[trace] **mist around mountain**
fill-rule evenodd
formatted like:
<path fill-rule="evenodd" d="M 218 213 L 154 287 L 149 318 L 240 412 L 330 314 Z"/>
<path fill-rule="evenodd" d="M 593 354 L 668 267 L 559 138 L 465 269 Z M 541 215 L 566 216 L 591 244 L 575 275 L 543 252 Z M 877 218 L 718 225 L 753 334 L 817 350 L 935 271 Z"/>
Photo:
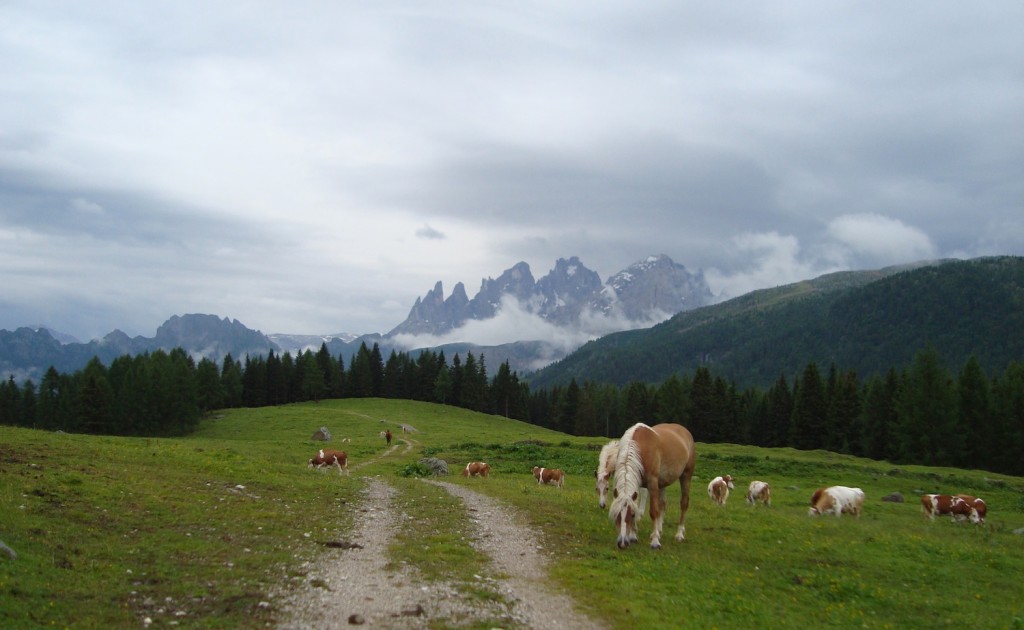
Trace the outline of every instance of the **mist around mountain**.
<path fill-rule="evenodd" d="M 476 295 L 470 300 L 461 282 L 446 299 L 440 282 L 415 303 L 406 320 L 387 333 L 314 335 L 265 333 L 250 329 L 239 321 L 207 314 L 174 315 L 165 322 L 153 337 L 129 337 L 117 329 L 100 339 L 84 343 L 41 326 L 0 332 L 0 373 L 11 375 L 20 382 L 30 378 L 37 381 L 51 364 L 61 372 L 81 369 L 94 355 L 107 365 L 119 356 L 181 347 L 195 359 L 207 358 L 219 363 L 228 354 L 235 358 L 288 352 L 295 356 L 307 351 L 317 352 L 323 344 L 332 355 L 350 359 L 364 342 L 368 347 L 377 344 L 385 357 L 393 351 L 409 352 L 438 348 L 485 357 L 488 365 L 495 367 L 507 361 L 516 372 L 531 372 L 561 358 L 588 341 L 612 332 L 652 326 L 678 312 L 710 303 L 712 296 L 701 272 L 692 273 L 666 256 L 650 256 L 603 281 L 576 257 L 559 259 L 549 273 L 535 281 L 529 266 L 523 261 L 504 271 L 497 279 L 484 278 Z"/>
<path fill-rule="evenodd" d="M 457 283 L 449 296 L 445 297 L 442 282 L 438 283 L 414 304 L 407 319 L 384 336 L 389 343 L 403 350 L 452 347 L 471 348 L 475 354 L 484 354 L 492 366 L 508 361 L 514 370 L 525 372 L 536 370 L 566 355 L 587 342 L 613 332 L 651 327 L 679 312 L 710 304 L 714 298 L 701 271 L 693 273 L 664 255 L 646 257 L 603 281 L 577 257 L 559 259 L 548 274 L 535 281 L 528 263 L 520 262 L 496 278 L 484 278 L 475 296 L 470 300 L 463 283 Z"/>

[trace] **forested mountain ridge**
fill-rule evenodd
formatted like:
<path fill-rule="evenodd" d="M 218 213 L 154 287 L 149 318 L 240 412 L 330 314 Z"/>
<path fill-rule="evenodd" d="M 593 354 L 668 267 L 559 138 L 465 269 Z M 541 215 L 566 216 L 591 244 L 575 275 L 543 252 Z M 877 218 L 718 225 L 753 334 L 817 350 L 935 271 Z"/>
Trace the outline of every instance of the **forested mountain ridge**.
<path fill-rule="evenodd" d="M 1024 336 L 1018 334 L 1024 324 L 1024 257 L 991 257 L 860 272 L 841 272 L 785 286 L 753 292 L 723 303 L 681 313 L 654 328 L 616 333 L 588 343 L 564 359 L 528 377 L 532 388 L 567 384 L 572 379 L 624 385 L 632 381 L 658 383 L 675 373 L 691 373 L 702 365 L 741 386 L 768 386 L 781 374 L 796 375 L 809 361 L 824 366 L 834 363 L 866 377 L 910 362 L 917 352 L 931 344 L 950 366 L 958 366 L 974 354 L 986 370 L 1001 369 L 1011 360 L 1024 358 Z"/>

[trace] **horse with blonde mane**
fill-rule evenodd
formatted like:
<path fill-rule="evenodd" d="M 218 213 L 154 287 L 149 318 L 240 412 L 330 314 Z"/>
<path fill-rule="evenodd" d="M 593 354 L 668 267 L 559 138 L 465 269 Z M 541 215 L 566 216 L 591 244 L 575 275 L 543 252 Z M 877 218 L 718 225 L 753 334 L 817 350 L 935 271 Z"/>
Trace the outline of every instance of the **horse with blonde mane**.
<path fill-rule="evenodd" d="M 606 507 L 606 499 L 609 486 L 609 480 L 615 469 L 615 464 L 619 448 L 619 440 L 614 440 L 609 442 L 601 449 L 597 468 L 595 472 L 596 482 L 596 490 L 598 495 L 599 505 L 602 509 Z"/>
<path fill-rule="evenodd" d="M 610 478 L 614 474 L 619 447 L 619 440 L 612 440 L 603 447 L 600 452 L 598 466 L 595 472 L 596 480 L 596 488 L 600 508 L 604 509 L 606 505 L 606 499 L 610 483 Z M 647 488 L 640 488 L 639 507 L 637 515 L 638 520 L 642 518 L 642 514 L 646 511 L 649 495 Z"/>
<path fill-rule="evenodd" d="M 615 469 L 615 483 L 609 517 L 615 523 L 618 530 L 617 547 L 623 550 L 638 539 L 636 524 L 640 510 L 639 500 L 641 488 L 650 491 L 650 515 L 653 525 L 650 546 L 659 550 L 666 505 L 666 488 L 678 480 L 681 486 L 680 517 L 675 539 L 680 542 L 685 539 L 685 518 L 689 505 L 690 488 L 696 463 L 696 454 L 693 437 L 685 427 L 677 424 L 659 424 L 652 427 L 642 423 L 638 423 L 627 429 L 620 440 Z"/>

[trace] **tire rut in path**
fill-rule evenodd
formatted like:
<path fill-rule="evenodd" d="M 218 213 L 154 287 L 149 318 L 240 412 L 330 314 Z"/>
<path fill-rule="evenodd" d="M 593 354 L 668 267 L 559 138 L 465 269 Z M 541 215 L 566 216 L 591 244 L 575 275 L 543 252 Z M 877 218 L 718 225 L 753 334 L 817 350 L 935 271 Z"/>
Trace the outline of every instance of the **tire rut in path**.
<path fill-rule="evenodd" d="M 420 582 L 413 570 L 387 571 L 387 547 L 405 517 L 392 502 L 396 491 L 383 480 L 366 477 L 365 502 L 361 504 L 351 535 L 351 542 L 359 546 L 343 550 L 327 550 L 314 562 L 305 564 L 306 577 L 300 588 L 277 594 L 287 618 L 281 628 L 341 628 L 350 626 L 349 617 L 358 614 L 367 626 L 387 628 L 428 628 L 432 622 L 455 626 L 497 620 L 507 627 L 546 628 L 600 628 L 601 624 L 575 611 L 572 598 L 544 588 L 546 559 L 540 551 L 539 543 L 527 527 L 518 525 L 513 514 L 494 500 L 459 485 L 438 481 L 424 481 L 441 487 L 464 503 L 473 525 L 473 547 L 491 558 L 497 573 L 507 575 L 507 579 L 483 582 L 479 585 L 495 591 L 503 597 L 487 600 L 461 593 L 455 585 L 439 582 Z"/>

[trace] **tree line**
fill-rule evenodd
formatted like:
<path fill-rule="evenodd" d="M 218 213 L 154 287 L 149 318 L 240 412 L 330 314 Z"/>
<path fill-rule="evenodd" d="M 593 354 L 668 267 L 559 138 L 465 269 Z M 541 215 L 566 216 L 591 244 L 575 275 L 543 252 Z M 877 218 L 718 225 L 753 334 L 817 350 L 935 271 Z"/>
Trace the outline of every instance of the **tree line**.
<path fill-rule="evenodd" d="M 854 370 L 840 370 L 834 363 L 824 370 L 813 361 L 791 379 L 782 373 L 771 387 L 742 389 L 701 366 L 690 376 L 673 375 L 656 386 L 635 381 L 624 387 L 587 382 L 580 386 L 574 379 L 569 385 L 531 394 L 531 417 L 545 419 L 544 426 L 579 435 L 619 436 L 634 422 L 675 422 L 688 427 L 698 441 L 734 443 L 767 447 L 791 447 L 804 450 L 820 449 L 898 463 L 976 468 L 1016 475 L 1024 475 L 1024 362 L 1012 361 L 1003 372 L 989 378 L 975 357 L 970 357 L 956 374 L 949 371 L 933 346 L 917 353 L 910 365 L 861 381 Z"/>
<path fill-rule="evenodd" d="M 289 353 L 248 356 L 240 361 L 227 354 L 219 365 L 206 357 L 197 362 L 181 348 L 120 356 L 107 367 L 95 357 L 82 370 L 65 375 L 50 367 L 37 387 L 30 379 L 19 386 L 12 376 L 0 386 L 0 424 L 69 432 L 132 436 L 162 436 L 185 435 L 192 431 L 204 413 L 217 409 L 241 407 L 260 407 L 333 398 L 375 397 L 417 400 L 455 405 L 476 411 L 526 419 L 529 389 L 504 362 L 492 380 L 488 376 L 484 358 L 467 353 L 464 361 L 456 354 L 449 365 L 443 352 L 422 351 L 416 357 L 392 351 L 385 362 L 377 343 L 370 349 L 363 343 L 346 366 L 342 357 L 331 357 L 324 343 L 316 354 L 308 350 L 293 356 Z"/>
<path fill-rule="evenodd" d="M 219 366 L 205 357 L 197 363 L 182 349 L 119 357 L 107 368 L 97 358 L 70 376 L 48 369 L 38 387 L 28 380 L 20 388 L 12 378 L 0 385 L 0 423 L 71 432 L 137 436 L 184 435 L 192 431 L 204 413 L 220 408 L 268 406 L 333 398 L 379 397 L 441 403 L 512 418 L 575 435 L 618 437 L 634 422 L 676 422 L 688 427 L 698 441 L 826 450 L 893 462 L 975 468 L 1024 475 L 1024 363 L 1013 361 L 1001 373 L 989 376 L 973 356 L 955 373 L 950 372 L 933 346 L 919 352 L 908 366 L 861 380 L 854 371 L 810 363 L 793 377 L 781 374 L 771 387 L 741 389 L 702 365 L 691 374 L 673 374 L 658 385 L 636 381 L 622 387 L 588 381 L 534 391 L 504 362 L 490 379 L 483 356 L 455 354 L 450 364 L 443 352 L 421 351 L 416 356 L 392 351 L 386 360 L 375 343 L 371 349 L 363 343 L 346 366 L 342 357 L 332 357 L 324 344 L 318 352 L 245 357 L 244 362 L 227 355 Z"/>

